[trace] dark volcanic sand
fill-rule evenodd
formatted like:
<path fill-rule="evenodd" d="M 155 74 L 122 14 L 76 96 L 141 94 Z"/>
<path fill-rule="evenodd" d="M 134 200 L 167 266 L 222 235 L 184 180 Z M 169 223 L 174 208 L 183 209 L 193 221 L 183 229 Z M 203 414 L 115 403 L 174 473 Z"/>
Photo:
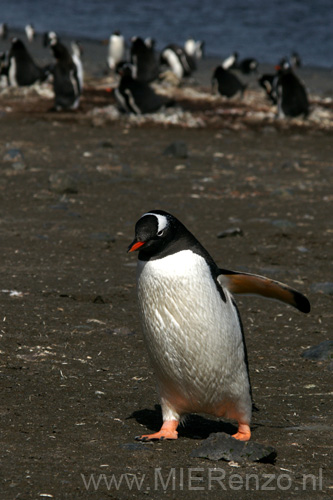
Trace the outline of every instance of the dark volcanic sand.
<path fill-rule="evenodd" d="M 1 498 L 107 499 L 112 498 L 210 498 L 217 494 L 224 498 L 328 498 L 332 484 L 332 373 L 327 362 L 311 362 L 300 357 L 305 348 L 332 338 L 332 296 L 311 292 L 311 285 L 332 280 L 332 134 L 314 129 L 286 127 L 283 131 L 273 126 L 235 131 L 216 126 L 199 129 L 171 128 L 160 126 L 128 127 L 126 121 L 93 125 L 79 113 L 26 112 L 20 100 L 13 112 L 4 114 L 0 120 L 1 212 L 1 302 L 0 363 L 2 432 L 1 437 Z M 237 297 L 245 329 L 254 399 L 259 411 L 253 414 L 252 439 L 278 449 L 276 464 L 233 465 L 189 457 L 192 450 L 213 431 L 235 432 L 234 422 L 220 423 L 211 417 L 191 416 L 180 431 L 178 441 L 144 444 L 134 442 L 135 435 L 159 429 L 161 421 L 154 379 L 147 360 L 138 315 L 135 290 L 136 256 L 125 252 L 133 237 L 134 224 L 141 214 L 153 208 L 167 209 L 181 219 L 206 247 L 221 267 L 258 273 L 283 281 L 307 294 L 313 310 L 308 316 L 280 303 L 249 297 Z M 190 156 L 183 160 L 163 155 L 166 146 L 177 140 L 186 142 Z M 58 173 L 73 193 L 56 192 L 50 175 Z M 218 232 L 238 226 L 244 235 L 218 240 Z M 6 159 L 6 152 L 17 147 L 24 158 L 17 166 Z M 141 488 L 129 488 L 125 478 L 143 480 Z M 97 490 L 84 484 L 92 473 L 99 484 Z M 107 485 L 100 473 L 109 481 L 113 473 L 121 485 Z M 210 479 L 224 473 L 223 483 Z M 314 474 L 306 484 L 305 474 Z"/>

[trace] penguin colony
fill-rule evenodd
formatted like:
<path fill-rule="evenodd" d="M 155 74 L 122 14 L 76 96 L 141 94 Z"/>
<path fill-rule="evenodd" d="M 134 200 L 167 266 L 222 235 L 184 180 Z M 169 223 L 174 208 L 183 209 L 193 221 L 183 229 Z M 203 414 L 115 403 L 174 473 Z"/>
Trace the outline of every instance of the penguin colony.
<path fill-rule="evenodd" d="M 206 250 L 181 222 L 169 213 L 159 210 L 153 210 L 141 216 L 135 227 L 135 237 L 129 248 L 129 252 L 138 251 L 137 282 L 138 299 L 147 349 L 156 378 L 161 400 L 163 424 L 159 432 L 141 436 L 139 440 L 176 439 L 178 425 L 188 413 L 204 413 L 235 419 L 238 424 L 238 430 L 234 437 L 245 442 L 251 438 L 252 393 L 248 370 L 246 348 L 241 320 L 233 294 L 251 293 L 282 301 L 305 313 L 310 312 L 310 305 L 306 297 L 288 286 L 261 276 L 220 269 Z M 132 37 L 129 52 L 124 37 L 116 31 L 109 38 L 106 61 L 108 69 L 119 75 L 119 83 L 114 93 L 119 106 L 124 112 L 137 114 L 154 112 L 174 103 L 169 99 L 156 93 L 150 85 L 159 78 L 162 70 L 167 68 L 180 80 L 192 75 L 203 55 L 204 44 L 193 39 L 187 40 L 184 47 L 170 43 L 158 55 L 154 40 Z M 9 86 L 26 86 L 51 78 L 54 92 L 54 109 L 78 109 L 83 89 L 84 72 L 81 60 L 82 50 L 79 43 L 73 42 L 70 51 L 55 32 L 47 32 L 42 41 L 52 52 L 55 61 L 41 68 L 34 60 L 21 39 L 13 39 L 8 53 L 0 55 L 0 75 L 4 75 Z M 257 81 L 277 107 L 279 117 L 308 115 L 309 105 L 305 89 L 292 68 L 300 66 L 300 57 L 293 53 L 290 60 L 281 60 L 276 67 L 276 73 L 262 75 Z M 212 88 L 227 99 L 245 92 L 246 86 L 235 72 L 246 74 L 258 72 L 258 62 L 252 58 L 240 60 L 236 51 L 213 70 Z M 26 28 L 27 43 L 32 44 L 36 38 L 33 26 L 29 24 Z M 0 36 L 5 39 L 8 35 L 8 26 L 0 25 Z"/>
<path fill-rule="evenodd" d="M 140 436 L 137 440 L 178 439 L 177 427 L 187 413 L 205 413 L 235 419 L 238 423 L 238 432 L 232 437 L 247 442 L 251 436 L 250 428 L 252 405 L 251 388 L 248 370 L 246 349 L 241 320 L 233 294 L 251 293 L 282 301 L 308 314 L 311 305 L 305 296 L 284 284 L 256 275 L 240 273 L 219 268 L 207 251 L 179 220 L 170 214 L 160 210 L 153 210 L 142 215 L 135 227 L 135 238 L 129 247 L 128 252 L 138 251 L 137 280 L 137 293 L 146 347 L 156 378 L 161 401 L 163 424 L 159 432 Z"/>
<path fill-rule="evenodd" d="M 188 38 L 183 46 L 171 42 L 160 51 L 156 51 L 156 41 L 150 38 L 132 37 L 128 42 L 119 31 L 114 31 L 106 42 L 107 46 L 105 65 L 107 70 L 117 75 L 118 83 L 114 93 L 119 109 L 125 113 L 139 114 L 152 113 L 174 104 L 172 100 L 159 95 L 150 85 L 164 78 L 166 74 L 174 75 L 174 82 L 179 85 L 186 78 L 191 78 L 204 54 L 205 47 L 204 42 Z M 64 44 L 56 33 L 51 31 L 43 35 L 43 46 L 50 48 L 55 61 L 42 67 L 35 62 L 22 39 L 12 39 L 9 50 L 5 53 L 0 54 L 0 79 L 6 79 L 8 86 L 27 86 L 47 80 L 52 82 L 54 94 L 54 110 L 74 110 L 79 107 L 84 85 L 84 73 L 81 57 L 83 48 L 76 42 L 72 42 L 70 49 Z M 298 53 L 293 52 L 289 59 L 283 58 L 276 67 L 276 73 L 258 76 L 258 85 L 263 88 L 270 102 L 277 107 L 277 116 L 281 118 L 302 116 L 307 117 L 309 113 L 309 102 L 305 87 L 294 71 L 302 65 Z M 242 97 L 247 87 L 240 75 L 258 74 L 259 62 L 254 58 L 240 59 L 238 52 L 234 52 L 213 70 L 211 81 L 212 91 L 228 99 L 237 95 Z M 28 24 L 25 28 L 26 41 L 32 47 L 36 42 L 36 34 L 32 24 Z M 0 38 L 8 39 L 8 26 L 3 22 L 0 26 Z"/>

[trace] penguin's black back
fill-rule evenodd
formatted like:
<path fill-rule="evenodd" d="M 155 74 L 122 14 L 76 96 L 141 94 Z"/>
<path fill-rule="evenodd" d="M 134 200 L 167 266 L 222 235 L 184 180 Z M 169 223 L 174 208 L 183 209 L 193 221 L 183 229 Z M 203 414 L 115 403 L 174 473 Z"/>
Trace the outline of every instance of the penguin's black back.
<path fill-rule="evenodd" d="M 307 116 L 309 112 L 309 103 L 306 91 L 303 85 L 291 69 L 283 70 L 278 77 L 277 84 L 278 91 L 281 97 L 281 106 L 283 113 L 287 116 L 295 117 L 301 115 Z"/>
<path fill-rule="evenodd" d="M 218 66 L 215 70 L 212 79 L 213 85 L 216 80 L 218 86 L 218 90 L 220 94 L 224 96 L 229 98 L 234 96 L 235 94 L 239 92 L 243 93 L 246 87 L 231 71 L 225 69 L 221 66 Z"/>
<path fill-rule="evenodd" d="M 34 84 L 37 80 L 41 81 L 45 79 L 46 75 L 44 70 L 36 64 L 32 57 L 26 48 L 23 42 L 19 39 L 14 39 L 9 54 L 9 61 L 13 58 L 15 59 L 16 69 L 16 73 L 15 75 L 18 86 L 28 86 Z"/>

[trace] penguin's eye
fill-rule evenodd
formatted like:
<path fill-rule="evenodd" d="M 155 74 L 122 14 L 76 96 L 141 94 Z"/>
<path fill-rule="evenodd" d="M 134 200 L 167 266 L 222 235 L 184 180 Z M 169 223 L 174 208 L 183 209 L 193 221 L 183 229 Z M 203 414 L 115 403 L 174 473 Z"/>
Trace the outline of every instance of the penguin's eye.
<path fill-rule="evenodd" d="M 164 232 L 164 230 L 161 230 L 157 232 L 157 236 L 159 237 L 163 236 Z"/>

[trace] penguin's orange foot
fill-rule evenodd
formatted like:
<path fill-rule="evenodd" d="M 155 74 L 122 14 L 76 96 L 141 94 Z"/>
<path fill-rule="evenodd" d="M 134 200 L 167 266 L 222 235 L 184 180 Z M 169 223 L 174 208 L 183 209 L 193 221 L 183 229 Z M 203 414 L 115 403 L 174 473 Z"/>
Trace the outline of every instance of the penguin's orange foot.
<path fill-rule="evenodd" d="M 178 437 L 177 427 L 179 422 L 175 420 L 170 420 L 172 421 L 166 421 L 164 422 L 160 431 L 152 434 L 144 435 L 135 437 L 136 440 L 141 441 L 161 440 L 170 439 L 177 439 Z"/>
<path fill-rule="evenodd" d="M 241 441 L 246 441 L 250 440 L 251 436 L 251 433 L 249 425 L 245 424 L 239 424 L 238 428 L 238 432 L 232 436 L 234 438 Z"/>

